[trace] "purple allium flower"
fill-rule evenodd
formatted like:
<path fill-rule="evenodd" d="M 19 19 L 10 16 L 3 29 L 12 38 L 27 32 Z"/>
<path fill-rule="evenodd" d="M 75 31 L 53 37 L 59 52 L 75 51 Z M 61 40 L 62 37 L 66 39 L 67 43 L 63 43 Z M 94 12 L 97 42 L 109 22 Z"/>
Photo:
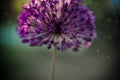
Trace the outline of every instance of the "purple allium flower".
<path fill-rule="evenodd" d="M 26 4 L 23 6 L 23 10 L 18 17 L 18 26 L 17 30 L 20 35 L 22 38 L 23 43 L 29 43 L 31 47 L 32 46 L 41 46 L 44 44 L 46 44 L 49 50 L 52 46 L 56 46 L 57 49 L 63 51 L 69 49 L 67 48 L 71 48 L 76 51 L 77 50 L 82 46 L 90 47 L 92 40 L 96 37 L 95 22 L 95 16 L 94 16 L 92 11 L 88 9 L 88 7 L 84 5 L 81 5 L 81 0 L 30 0 L 28 4 Z"/>

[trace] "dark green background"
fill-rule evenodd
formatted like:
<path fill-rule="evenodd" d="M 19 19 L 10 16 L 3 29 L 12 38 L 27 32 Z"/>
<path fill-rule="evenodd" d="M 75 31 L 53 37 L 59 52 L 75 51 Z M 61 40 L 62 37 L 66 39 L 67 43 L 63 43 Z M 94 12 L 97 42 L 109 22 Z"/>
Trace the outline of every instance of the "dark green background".
<path fill-rule="evenodd" d="M 120 65 L 119 67 L 120 61 L 120 10 L 120 0 L 84 0 L 83 4 L 84 4 L 88 5 L 91 10 L 93 10 L 94 13 L 96 17 L 96 21 L 97 37 L 93 42 L 92 46 L 89 48 L 81 48 L 79 52 L 74 52 L 70 50 L 66 52 L 58 52 L 57 58 L 55 80 L 118 80 L 120 71 Z M 23 44 L 22 45 L 21 40 L 17 34 L 16 30 L 17 24 L 17 16 L 20 11 L 22 6 L 21 5 L 26 0 L 1 0 L 0 3 L 0 63 L 1 71 L 0 71 L 2 78 L 1 76 L 0 80 L 47 80 L 48 78 L 49 69 L 51 60 L 51 56 L 53 51 L 53 49 L 49 50 L 46 49 L 46 46 L 40 47 L 29 47 L 28 44 Z"/>

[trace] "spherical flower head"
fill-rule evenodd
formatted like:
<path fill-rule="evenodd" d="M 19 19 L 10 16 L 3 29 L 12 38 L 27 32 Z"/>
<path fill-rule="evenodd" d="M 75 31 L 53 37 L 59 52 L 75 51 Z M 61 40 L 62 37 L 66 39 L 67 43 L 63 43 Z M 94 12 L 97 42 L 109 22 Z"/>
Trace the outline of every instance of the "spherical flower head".
<path fill-rule="evenodd" d="M 78 51 L 79 48 L 83 46 L 88 47 L 90 46 L 93 40 L 96 36 L 95 23 L 95 16 L 94 16 L 92 11 L 86 6 L 85 5 L 81 5 L 81 0 L 30 0 L 28 4 L 23 5 L 23 11 L 19 14 L 18 19 L 18 26 L 17 31 L 20 36 L 21 36 L 23 44 L 24 43 L 29 43 L 31 47 L 32 46 L 41 46 L 45 44 L 46 44 L 48 49 L 49 49 L 53 46 L 54 46 L 58 49 L 56 50 L 61 50 L 63 51 L 69 49 L 67 48 L 71 48 L 75 51 Z"/>

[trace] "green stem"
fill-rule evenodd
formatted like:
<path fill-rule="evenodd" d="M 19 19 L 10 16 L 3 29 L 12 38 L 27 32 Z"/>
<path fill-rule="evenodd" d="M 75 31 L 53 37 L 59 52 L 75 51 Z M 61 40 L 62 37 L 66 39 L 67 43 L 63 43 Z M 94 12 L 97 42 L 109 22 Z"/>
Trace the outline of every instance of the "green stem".
<path fill-rule="evenodd" d="M 57 50 L 55 46 L 54 51 L 54 53 L 52 55 L 52 59 L 50 71 L 49 78 L 48 80 L 54 80 L 55 70 L 55 66 L 56 60 Z"/>

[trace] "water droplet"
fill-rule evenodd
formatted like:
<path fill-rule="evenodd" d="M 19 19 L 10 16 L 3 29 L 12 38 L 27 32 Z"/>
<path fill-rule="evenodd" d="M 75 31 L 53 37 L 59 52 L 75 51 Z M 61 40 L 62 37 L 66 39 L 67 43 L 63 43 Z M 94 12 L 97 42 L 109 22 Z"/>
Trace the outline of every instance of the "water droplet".
<path fill-rule="evenodd" d="M 110 59 L 110 56 L 107 56 L 108 59 Z"/>
<path fill-rule="evenodd" d="M 5 16 L 9 15 L 7 14 L 9 13 L 5 12 Z"/>
<path fill-rule="evenodd" d="M 112 40 L 110 35 L 108 35 L 107 38 L 108 40 Z"/>
<path fill-rule="evenodd" d="M 118 44 L 120 44 L 120 41 L 118 41 Z"/>
<path fill-rule="evenodd" d="M 97 53 L 100 53 L 100 49 L 97 49 Z"/>
<path fill-rule="evenodd" d="M 108 18 L 108 22 L 111 22 L 113 20 L 110 18 Z"/>
<path fill-rule="evenodd" d="M 89 1 L 88 0 L 88 4 L 91 4 L 93 2 Z"/>
<path fill-rule="evenodd" d="M 119 20 L 114 21 L 117 23 L 119 23 Z"/>

